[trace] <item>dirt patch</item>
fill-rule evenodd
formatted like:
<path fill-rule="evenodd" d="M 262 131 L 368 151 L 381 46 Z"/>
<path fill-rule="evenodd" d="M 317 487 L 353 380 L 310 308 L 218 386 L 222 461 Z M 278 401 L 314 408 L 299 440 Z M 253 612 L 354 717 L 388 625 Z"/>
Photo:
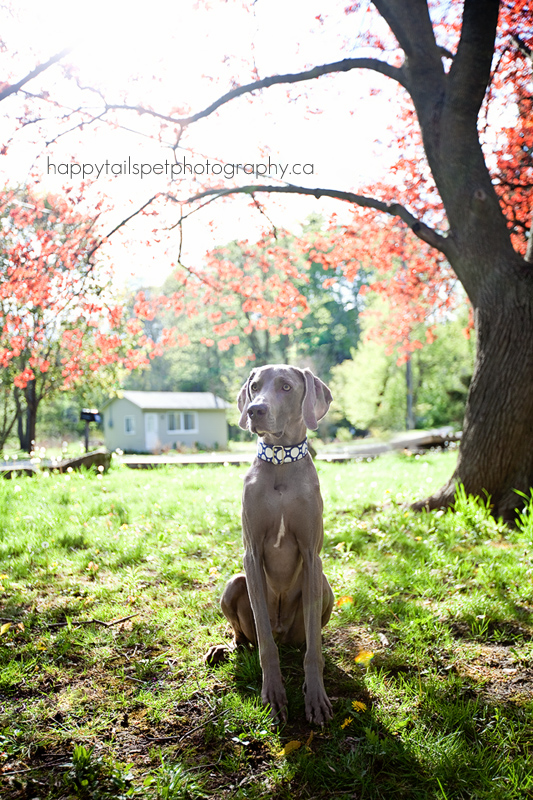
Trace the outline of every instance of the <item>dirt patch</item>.
<path fill-rule="evenodd" d="M 466 660 L 461 653 L 454 667 L 458 674 L 467 678 L 478 685 L 481 696 L 489 702 L 511 702 L 521 705 L 533 700 L 533 669 L 530 665 L 519 662 L 511 648 L 500 644 L 483 643 L 476 646 L 476 654 Z"/>

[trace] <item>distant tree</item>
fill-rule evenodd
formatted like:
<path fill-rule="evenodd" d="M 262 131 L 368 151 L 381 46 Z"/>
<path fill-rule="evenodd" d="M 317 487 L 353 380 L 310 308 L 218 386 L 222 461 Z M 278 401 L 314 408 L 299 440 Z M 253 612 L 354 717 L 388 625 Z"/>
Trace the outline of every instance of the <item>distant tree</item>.
<path fill-rule="evenodd" d="M 383 301 L 378 301 L 373 310 L 365 315 L 362 338 L 358 350 L 353 352 L 353 357 L 333 369 L 330 385 L 334 394 L 333 419 L 338 424 L 348 424 L 355 429 L 368 429 L 378 433 L 405 429 L 407 412 L 406 355 L 388 347 L 379 335 L 379 325 L 387 315 L 382 309 Z M 414 418 L 416 428 L 430 428 L 452 425 L 459 430 L 463 419 L 469 385 L 474 367 L 475 343 L 468 326 L 468 314 L 465 308 L 462 313 L 451 319 L 421 330 L 417 346 L 410 356 L 411 362 Z M 429 335 L 424 344 L 419 340 L 424 338 L 424 330 Z"/>
<path fill-rule="evenodd" d="M 42 400 L 60 391 L 84 384 L 104 384 L 116 370 L 130 370 L 148 363 L 147 355 L 154 344 L 144 334 L 138 320 L 125 318 L 121 306 L 114 301 L 109 290 L 110 275 L 96 260 L 95 255 L 102 241 L 94 231 L 95 220 L 84 218 L 76 209 L 76 201 L 57 197 L 41 199 L 28 190 L 18 191 L 5 190 L 0 197 L 0 223 L 2 227 L 2 242 L 0 250 L 0 364 L 2 371 L 3 410 L 0 416 L 0 447 L 16 425 L 21 448 L 29 452 L 36 435 L 37 411 Z"/>
<path fill-rule="evenodd" d="M 282 231 L 266 235 L 257 243 L 233 242 L 210 253 L 204 266 L 193 270 L 175 269 L 160 290 L 145 288 L 137 296 L 144 310 L 144 332 L 157 343 L 161 331 L 172 328 L 181 336 L 179 347 L 168 347 L 147 369 L 127 377 L 125 387 L 147 390 L 210 390 L 232 397 L 251 364 L 286 361 L 310 365 L 327 380 L 332 367 L 350 356 L 359 339 L 360 287 L 368 279 L 364 270 L 359 270 L 355 279 L 348 280 L 343 275 L 342 264 L 323 264 L 329 234 L 324 235 L 322 218 L 316 217 L 305 223 L 301 237 Z M 315 260 L 317 235 L 321 238 L 320 258 Z"/>
<path fill-rule="evenodd" d="M 360 266 L 359 256 L 345 250 L 344 258 L 325 259 L 323 255 L 333 253 L 336 247 L 334 238 L 345 231 L 329 230 L 322 215 L 311 215 L 303 226 L 302 235 L 293 238 L 293 246 L 301 255 L 302 262 L 305 266 L 305 280 L 298 285 L 306 300 L 309 309 L 299 329 L 295 330 L 291 338 L 291 356 L 299 363 L 309 363 L 324 380 L 329 379 L 332 367 L 350 358 L 353 350 L 358 344 L 360 333 L 360 314 L 364 306 L 361 288 L 369 284 L 371 271 Z M 351 266 L 354 273 L 348 278 L 345 273 Z M 356 257 L 357 269 L 353 268 Z"/>

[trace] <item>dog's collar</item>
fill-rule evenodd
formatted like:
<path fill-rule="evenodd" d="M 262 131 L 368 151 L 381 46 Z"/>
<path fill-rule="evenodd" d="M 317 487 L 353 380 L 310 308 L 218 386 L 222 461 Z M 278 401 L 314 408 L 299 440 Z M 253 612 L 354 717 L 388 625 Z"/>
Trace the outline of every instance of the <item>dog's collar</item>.
<path fill-rule="evenodd" d="M 304 458 L 308 453 L 308 444 L 307 438 L 299 444 L 287 446 L 279 445 L 267 444 L 259 439 L 257 457 L 261 460 L 278 465 L 295 462 Z"/>

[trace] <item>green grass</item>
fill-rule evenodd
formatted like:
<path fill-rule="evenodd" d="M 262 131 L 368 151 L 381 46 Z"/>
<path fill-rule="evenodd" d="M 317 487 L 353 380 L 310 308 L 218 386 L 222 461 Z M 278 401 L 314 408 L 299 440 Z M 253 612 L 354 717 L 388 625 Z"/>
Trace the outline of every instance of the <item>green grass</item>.
<path fill-rule="evenodd" d="M 239 652 L 218 669 L 205 668 L 202 659 L 210 644 L 228 640 L 229 629 L 217 606 L 224 583 L 241 565 L 240 496 L 245 467 L 176 467 L 145 471 L 114 467 L 106 476 L 73 473 L 0 482 L 0 797 L 49 799 L 129 797 L 190 800 L 201 797 L 299 799 L 326 798 L 505 799 L 533 797 L 530 753 L 533 746 L 533 557 L 533 515 L 528 507 L 517 530 L 506 529 L 491 518 L 488 507 L 461 496 L 455 513 L 413 514 L 405 504 L 435 490 L 453 470 L 453 453 L 419 457 L 394 456 L 348 464 L 318 464 L 325 505 L 324 567 L 339 602 L 324 633 L 325 681 L 336 715 L 322 730 L 304 721 L 302 652 L 289 648 L 280 653 L 289 701 L 289 723 L 273 729 L 259 699 L 261 677 L 256 653 Z M 299 743 L 291 752 L 281 752 L 290 741 Z"/>

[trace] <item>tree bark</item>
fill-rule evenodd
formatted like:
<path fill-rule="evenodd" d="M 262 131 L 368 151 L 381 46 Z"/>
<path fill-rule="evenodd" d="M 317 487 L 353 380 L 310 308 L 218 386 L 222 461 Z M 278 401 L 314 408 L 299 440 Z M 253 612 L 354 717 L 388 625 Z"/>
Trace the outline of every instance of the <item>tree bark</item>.
<path fill-rule="evenodd" d="M 519 265 L 514 265 L 505 271 L 505 279 L 483 298 L 476 311 L 475 317 L 478 345 L 475 368 L 469 392 L 458 461 L 454 474 L 445 486 L 431 497 L 416 504 L 415 508 L 431 509 L 453 505 L 457 487 L 461 483 L 468 494 L 489 498 L 494 515 L 508 522 L 514 521 L 517 508 L 523 507 L 524 499 L 518 492 L 529 495 L 533 484 L 533 280 L 531 274 Z"/>

